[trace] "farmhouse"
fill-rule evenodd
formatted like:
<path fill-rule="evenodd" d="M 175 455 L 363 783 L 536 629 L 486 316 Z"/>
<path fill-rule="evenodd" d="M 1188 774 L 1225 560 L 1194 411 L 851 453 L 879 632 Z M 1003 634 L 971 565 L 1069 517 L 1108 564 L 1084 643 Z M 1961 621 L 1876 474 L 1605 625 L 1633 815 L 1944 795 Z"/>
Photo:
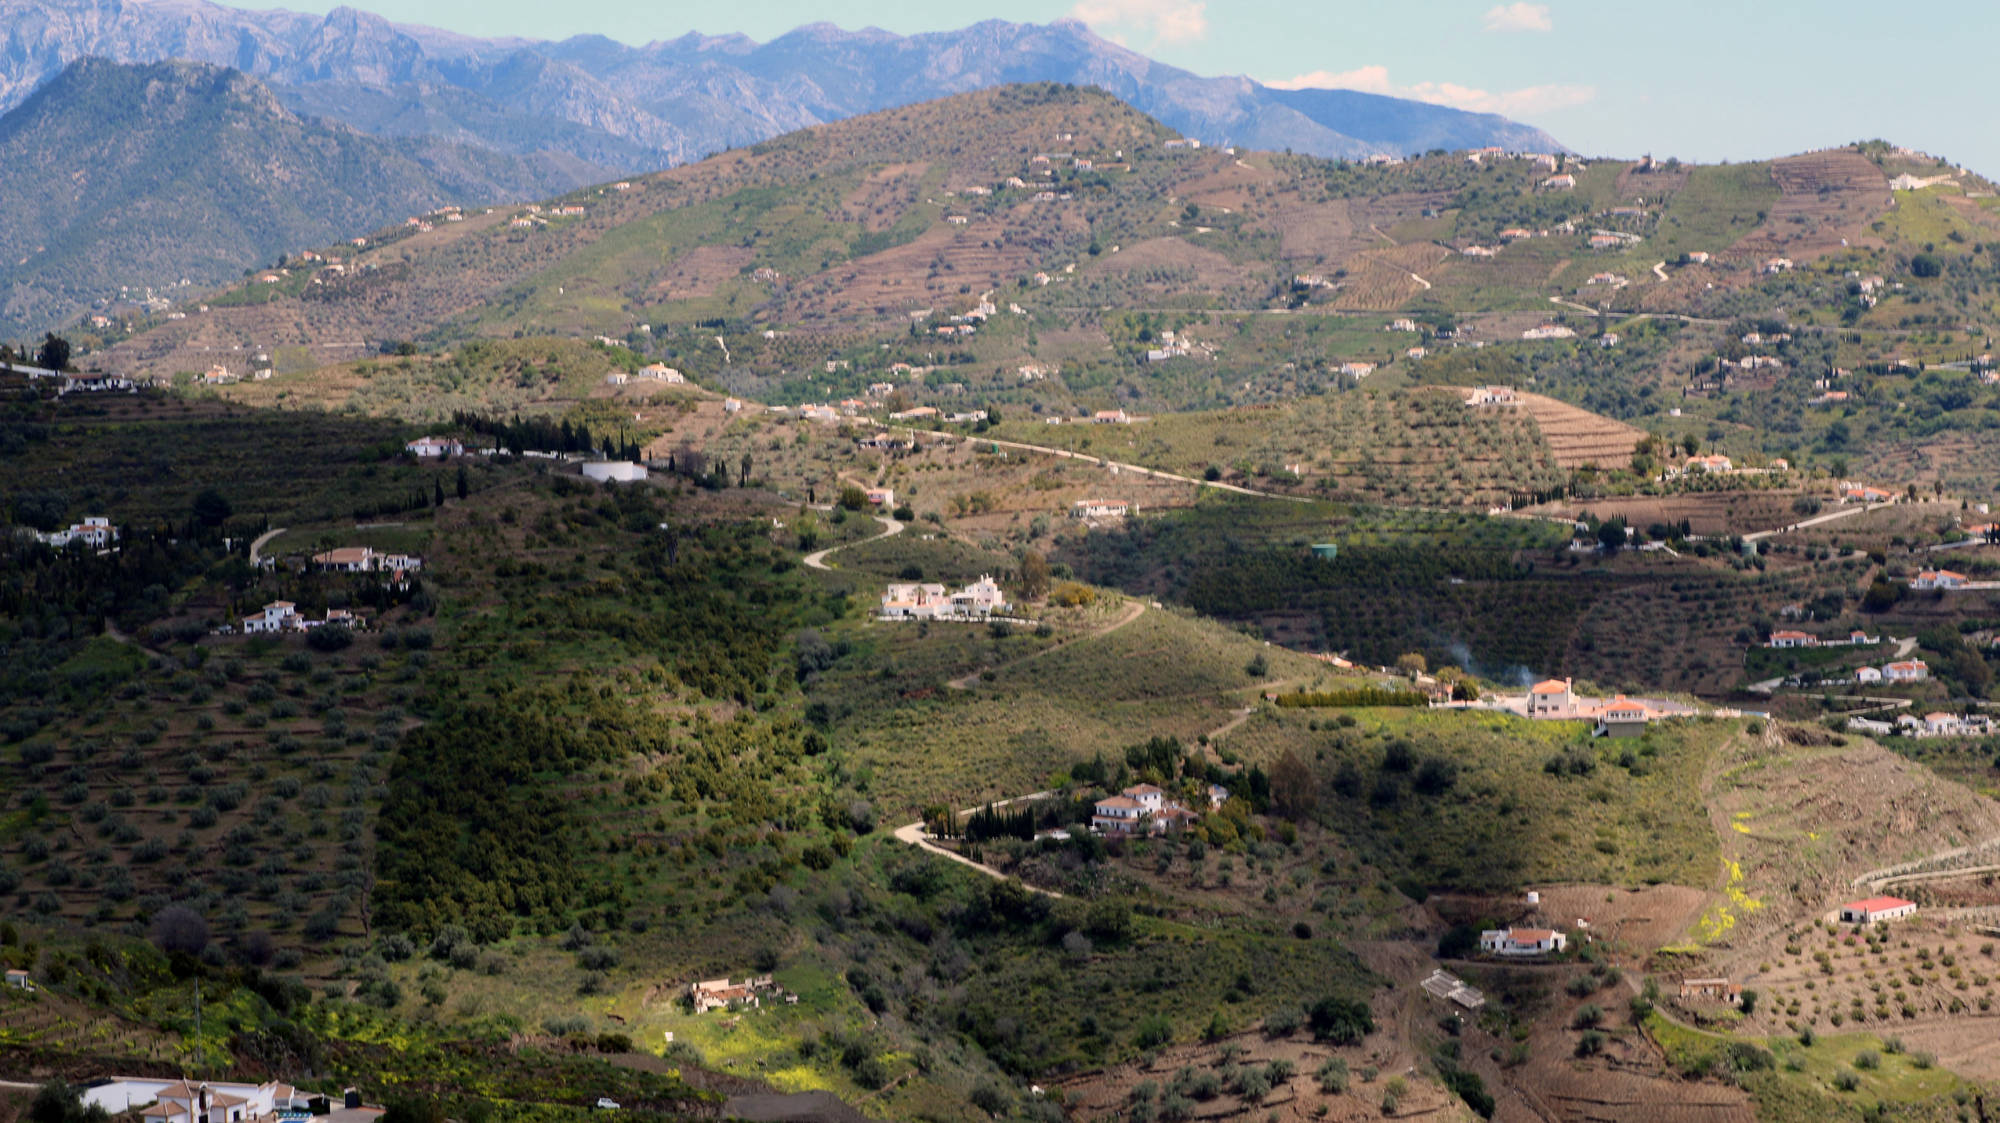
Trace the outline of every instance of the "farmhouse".
<path fill-rule="evenodd" d="M 1473 389 L 1467 399 L 1468 407 L 1514 407 L 1521 405 L 1521 400 L 1513 388 L 1505 386 L 1480 386 Z"/>
<path fill-rule="evenodd" d="M 864 493 L 867 502 L 873 505 L 883 507 L 893 507 L 895 503 L 895 493 L 892 488 L 878 487 L 867 489 Z"/>
<path fill-rule="evenodd" d="M 1881 670 L 1870 666 L 1858 667 L 1855 673 L 1855 682 L 1864 684 L 1873 683 L 1879 683 L 1883 681 L 1883 674 Z"/>
<path fill-rule="evenodd" d="M 943 585 L 931 583 L 893 583 L 888 585 L 882 597 L 878 617 L 884 620 L 922 619 L 941 620 L 983 620 L 1008 608 L 1004 592 L 990 576 L 984 575 L 955 593 L 948 593 Z"/>
<path fill-rule="evenodd" d="M 1545 178 L 1541 183 L 1541 187 L 1554 190 L 1571 190 L 1577 185 L 1574 175 L 1562 174 Z"/>
<path fill-rule="evenodd" d="M 309 1110 L 311 1097 L 289 1085 L 276 1082 L 257 1084 L 226 1082 L 200 1082 L 124 1077 L 116 1077 L 83 1090 L 82 1103 L 116 1115 L 144 1107 L 140 1115 L 146 1123 L 244 1123 Z"/>
<path fill-rule="evenodd" d="M 1081 499 L 1073 502 L 1070 511 L 1071 517 L 1081 519 L 1099 519 L 1126 516 L 1130 511 L 1130 504 L 1121 501 L 1098 499 Z"/>
<path fill-rule="evenodd" d="M 31 990 L 35 988 L 28 971 L 23 969 L 8 969 L 5 973 L 5 985 L 10 988 L 24 990 Z"/>
<path fill-rule="evenodd" d="M 1895 897 L 1879 896 L 1845 903 L 1839 907 L 1839 920 L 1843 923 L 1873 924 L 1913 916 L 1919 908 L 1914 902 Z"/>
<path fill-rule="evenodd" d="M 1769 648 L 1777 649 L 1815 647 L 1820 646 L 1820 641 L 1817 637 L 1805 632 L 1793 630 L 1772 631 L 1766 645 Z"/>
<path fill-rule="evenodd" d="M 1929 677 L 1927 664 L 1921 659 L 1887 663 L 1882 669 L 1882 680 L 1886 683 L 1908 683 L 1925 681 Z"/>
<path fill-rule="evenodd" d="M 89 516 L 79 523 L 62 530 L 36 535 L 37 539 L 56 548 L 62 548 L 72 542 L 81 542 L 95 549 L 102 550 L 109 547 L 119 539 L 119 531 L 104 516 Z"/>
<path fill-rule="evenodd" d="M 1850 483 L 1843 485 L 1841 494 L 1844 502 L 1887 503 L 1894 501 L 1894 494 L 1884 489 L 1863 485 Z"/>
<path fill-rule="evenodd" d="M 636 379 L 658 381 L 670 384 L 685 384 L 685 378 L 683 373 L 662 363 L 656 362 L 641 367 L 632 375 Z"/>
<path fill-rule="evenodd" d="M 1911 583 L 1912 589 L 1957 589 L 1965 587 L 1968 579 L 1962 574 L 1947 570 L 1925 570 L 1918 573 Z"/>
<path fill-rule="evenodd" d="M 1126 424 L 1130 422 L 1129 416 L 1121 409 L 1096 411 L 1092 416 L 1092 422 L 1098 424 Z"/>
<path fill-rule="evenodd" d="M 1109 835 L 1128 835 L 1140 833 L 1161 834 L 1178 831 L 1198 820 L 1199 815 L 1179 802 L 1167 799 L 1162 789 L 1152 784 L 1140 784 L 1123 790 L 1120 794 L 1099 801 L 1094 805 L 1091 827 L 1096 832 Z"/>
<path fill-rule="evenodd" d="M 1573 680 L 1566 678 L 1562 680 L 1546 680 L 1531 687 L 1527 700 L 1527 715 L 1532 718 L 1570 718 L 1576 716 L 1576 697 L 1573 690 Z"/>
<path fill-rule="evenodd" d="M 696 1015 L 715 1010 L 728 1008 L 732 1005 L 755 1007 L 761 1004 L 758 990 L 775 990 L 775 982 L 770 974 L 748 978 L 739 983 L 726 978 L 694 982 L 689 987 L 689 993 Z"/>
<path fill-rule="evenodd" d="M 463 455 L 464 449 L 461 442 L 447 438 L 428 436 L 409 442 L 405 447 L 407 451 L 420 458 L 438 458 Z"/>
<path fill-rule="evenodd" d="M 392 572 L 400 578 L 404 573 L 422 569 L 422 558 L 412 555 L 378 553 L 371 546 L 338 548 L 312 556 L 312 564 L 315 569 L 324 572 Z"/>
<path fill-rule="evenodd" d="M 1744 987 L 1740 984 L 1732 984 L 1728 977 L 1682 979 L 1679 990 L 1679 998 L 1683 1001 L 1715 1001 L 1735 1005 L 1740 1004 Z"/>
<path fill-rule="evenodd" d="M 1360 361 L 1347 361 L 1342 364 L 1339 370 L 1342 375 L 1358 379 L 1366 378 L 1374 372 L 1376 364 Z"/>
<path fill-rule="evenodd" d="M 1733 462 L 1726 456 L 1719 454 L 1691 457 L 1686 461 L 1685 470 L 1690 473 L 1698 471 L 1709 474 L 1726 474 L 1733 471 Z"/>
<path fill-rule="evenodd" d="M 1552 930 L 1532 928 L 1512 928 L 1501 930 L 1485 930 L 1480 935 L 1480 948 L 1482 952 L 1504 956 L 1537 956 L 1563 951 L 1566 946 L 1566 934 Z"/>

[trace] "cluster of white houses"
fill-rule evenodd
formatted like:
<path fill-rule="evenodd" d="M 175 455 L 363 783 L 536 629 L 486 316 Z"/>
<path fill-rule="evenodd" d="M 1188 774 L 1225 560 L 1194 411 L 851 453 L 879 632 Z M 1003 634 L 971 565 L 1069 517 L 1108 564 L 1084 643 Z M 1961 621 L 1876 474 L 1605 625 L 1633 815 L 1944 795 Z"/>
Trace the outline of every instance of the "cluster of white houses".
<path fill-rule="evenodd" d="M 47 533 L 35 533 L 34 537 L 39 541 L 60 549 L 74 542 L 83 544 L 93 549 L 102 550 L 111 548 L 119 539 L 119 531 L 105 516 L 91 516 L 67 528 Z"/>
<path fill-rule="evenodd" d="M 1168 797 L 1164 790 L 1153 784 L 1139 784 L 1095 802 L 1091 826 L 1096 833 L 1120 836 L 1177 833 L 1199 820 L 1200 814 L 1180 801 Z M 1209 785 L 1206 794 L 1210 811 L 1220 807 L 1229 799 L 1229 789 L 1218 785 Z"/>
<path fill-rule="evenodd" d="M 323 619 L 314 619 L 299 612 L 292 601 L 276 601 L 266 605 L 259 613 L 244 618 L 238 626 L 244 635 L 310 631 L 321 626 L 334 625 L 356 630 L 363 626 L 363 620 L 350 611 L 342 609 L 328 609 Z"/>
<path fill-rule="evenodd" d="M 1880 643 L 1880 636 L 1869 636 L 1865 631 L 1853 630 L 1843 639 L 1824 639 L 1803 631 L 1787 629 L 1771 631 L 1765 646 L 1774 649 L 1808 648 L 1844 646 L 1871 646 Z"/>
<path fill-rule="evenodd" d="M 258 1083 L 159 1079 L 135 1077 L 114 1077 L 92 1083 L 80 1091 L 83 1106 L 99 1108 L 113 1116 L 135 1111 L 145 1123 L 259 1123 L 268 1119 L 293 1123 L 315 1118 L 333 1123 L 370 1123 L 384 1113 L 380 1107 L 363 1106 L 358 1092 L 351 1089 L 336 1103 L 277 1081 Z"/>
<path fill-rule="evenodd" d="M 887 586 L 881 600 L 879 618 L 886 620 L 983 620 L 1005 611 L 1008 605 L 1004 592 L 990 576 L 983 576 L 954 593 L 939 583 L 893 583 Z"/>

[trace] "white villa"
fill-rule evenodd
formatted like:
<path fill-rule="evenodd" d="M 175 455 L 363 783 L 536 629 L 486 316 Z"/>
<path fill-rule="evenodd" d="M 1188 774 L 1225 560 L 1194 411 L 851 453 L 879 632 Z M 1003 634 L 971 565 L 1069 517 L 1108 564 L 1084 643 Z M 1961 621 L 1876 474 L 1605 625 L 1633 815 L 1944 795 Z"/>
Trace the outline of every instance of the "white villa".
<path fill-rule="evenodd" d="M 399 581 L 405 574 L 422 569 L 423 562 L 419 556 L 377 552 L 371 546 L 338 548 L 314 555 L 311 561 L 315 569 L 324 572 L 384 572 L 393 574 Z"/>
<path fill-rule="evenodd" d="M 1156 785 L 1142 783 L 1125 789 L 1120 794 L 1097 801 L 1093 807 L 1092 830 L 1102 834 L 1127 836 L 1140 833 L 1161 834 L 1180 831 L 1198 820 L 1201 814 L 1170 798 Z M 1227 789 L 1211 785 L 1207 794 L 1211 810 L 1226 802 L 1229 794 Z"/>
<path fill-rule="evenodd" d="M 107 549 L 119 539 L 119 532 L 105 516 L 91 516 L 65 529 L 43 534 L 35 534 L 38 540 L 59 549 L 73 542 L 81 542 L 95 549 Z"/>
<path fill-rule="evenodd" d="M 1566 934 L 1554 930 L 1533 928 L 1511 928 L 1507 929 L 1482 931 L 1480 938 L 1480 950 L 1488 954 L 1519 957 L 1544 955 L 1563 951 L 1566 947 Z"/>
<path fill-rule="evenodd" d="M 1535 684 L 1530 690 L 1527 700 L 1527 716 L 1534 718 L 1568 718 L 1577 716 L 1577 701 L 1573 689 L 1573 679 L 1566 678 L 1562 680 L 1548 680 Z"/>
<path fill-rule="evenodd" d="M 1925 681 L 1929 677 L 1927 664 L 1920 659 L 1887 663 L 1882 669 L 1882 680 L 1886 683 L 1904 683 Z"/>
<path fill-rule="evenodd" d="M 328 625 L 337 625 L 358 629 L 362 624 L 361 619 L 348 610 L 329 609 L 323 619 L 312 619 L 298 612 L 294 602 L 278 601 L 266 605 L 258 614 L 246 617 L 240 622 L 240 630 L 244 635 L 261 634 L 274 634 L 292 631 L 302 632 Z"/>
<path fill-rule="evenodd" d="M 981 620 L 1003 611 L 1008 607 L 1004 592 L 990 576 L 982 575 L 979 579 L 956 592 L 947 592 L 944 585 L 933 583 L 893 583 L 887 586 L 882 598 L 878 616 L 885 620 L 924 619 L 937 620 Z"/>
<path fill-rule="evenodd" d="M 656 362 L 640 367 L 631 377 L 642 380 L 658 381 L 670 384 L 685 384 L 685 377 L 681 371 Z"/>
<path fill-rule="evenodd" d="M 1521 339 L 1528 340 L 1563 339 L 1574 338 L 1575 332 L 1567 327 L 1555 324 L 1544 324 L 1522 332 Z"/>
<path fill-rule="evenodd" d="M 114 1115 L 138 1108 L 145 1123 L 245 1123 L 270 1118 L 280 1112 L 308 1111 L 310 1097 L 287 1084 L 275 1082 L 256 1084 L 225 1082 L 194 1082 L 122 1077 L 82 1090 L 82 1103 L 98 1107 Z"/>

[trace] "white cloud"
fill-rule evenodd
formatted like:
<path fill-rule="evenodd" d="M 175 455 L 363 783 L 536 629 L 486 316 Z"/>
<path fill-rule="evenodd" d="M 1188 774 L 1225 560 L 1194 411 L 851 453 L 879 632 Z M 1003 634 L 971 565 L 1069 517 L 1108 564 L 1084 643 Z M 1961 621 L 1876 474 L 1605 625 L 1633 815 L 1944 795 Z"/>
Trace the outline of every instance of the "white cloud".
<path fill-rule="evenodd" d="M 1495 92 L 1448 82 L 1419 82 L 1405 87 L 1392 83 L 1387 66 L 1370 65 L 1343 72 L 1317 71 L 1265 83 L 1274 88 L 1291 90 L 1313 88 L 1347 89 L 1417 100 L 1471 111 L 1523 117 L 1584 104 L 1596 97 L 1595 86 L 1548 84 Z"/>
<path fill-rule="evenodd" d="M 1489 32 L 1550 32 L 1553 28 L 1548 5 L 1529 3 L 1524 0 L 1518 0 L 1514 3 L 1495 6 L 1486 13 L 1484 19 L 1485 30 Z"/>
<path fill-rule="evenodd" d="M 1137 33 L 1156 43 L 1177 43 L 1198 40 L 1207 35 L 1206 0 L 1078 0 L 1069 14 L 1110 38 L 1122 42 L 1124 34 Z"/>

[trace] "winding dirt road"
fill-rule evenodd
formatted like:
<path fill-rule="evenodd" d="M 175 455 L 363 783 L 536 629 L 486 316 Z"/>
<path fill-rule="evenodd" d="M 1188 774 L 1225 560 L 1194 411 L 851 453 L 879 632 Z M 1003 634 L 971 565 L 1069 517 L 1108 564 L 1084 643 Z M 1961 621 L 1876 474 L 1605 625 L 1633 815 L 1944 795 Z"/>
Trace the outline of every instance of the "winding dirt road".
<path fill-rule="evenodd" d="M 832 570 L 825 560 L 827 556 L 839 550 L 893 536 L 902 532 L 907 524 L 886 516 L 877 515 L 877 520 L 885 527 L 881 533 L 868 538 L 823 549 L 807 555 L 802 560 L 806 567 L 822 570 Z"/>

